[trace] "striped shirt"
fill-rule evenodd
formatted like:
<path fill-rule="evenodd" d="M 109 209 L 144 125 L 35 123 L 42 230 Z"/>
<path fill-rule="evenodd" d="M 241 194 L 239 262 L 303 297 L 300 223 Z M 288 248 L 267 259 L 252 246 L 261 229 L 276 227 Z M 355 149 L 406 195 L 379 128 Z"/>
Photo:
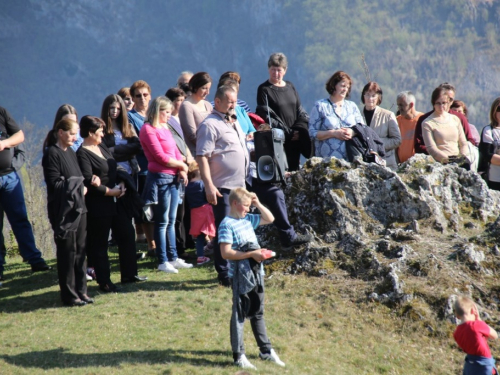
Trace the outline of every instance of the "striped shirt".
<path fill-rule="evenodd" d="M 254 230 L 260 225 L 261 216 L 256 214 L 247 214 L 243 219 L 236 219 L 229 216 L 226 216 L 221 223 L 218 230 L 219 239 L 219 243 L 230 243 L 232 249 L 237 250 L 243 245 L 247 243 L 252 243 L 260 247 Z M 233 278 L 234 261 L 229 260 L 228 276 Z"/>

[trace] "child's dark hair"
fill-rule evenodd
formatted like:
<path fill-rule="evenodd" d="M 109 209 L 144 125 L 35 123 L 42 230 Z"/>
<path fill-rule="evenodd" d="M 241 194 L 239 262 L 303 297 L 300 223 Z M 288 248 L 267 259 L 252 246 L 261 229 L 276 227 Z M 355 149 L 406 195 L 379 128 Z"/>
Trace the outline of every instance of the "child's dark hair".
<path fill-rule="evenodd" d="M 193 162 L 189 164 L 188 172 L 187 177 L 188 175 L 188 180 L 190 180 L 199 176 L 200 172 L 199 170 L 199 166 L 197 162 Z"/>

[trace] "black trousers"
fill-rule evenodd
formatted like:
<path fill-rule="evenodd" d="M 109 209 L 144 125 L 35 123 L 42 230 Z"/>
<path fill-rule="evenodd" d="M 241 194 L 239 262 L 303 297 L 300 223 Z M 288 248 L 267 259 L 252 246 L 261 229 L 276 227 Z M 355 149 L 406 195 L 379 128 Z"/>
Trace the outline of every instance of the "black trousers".
<path fill-rule="evenodd" d="M 228 261 L 222 258 L 218 238 L 219 227 L 223 219 L 229 214 L 230 210 L 229 197 L 230 191 L 229 189 L 219 188 L 219 192 L 221 193 L 222 197 L 217 197 L 217 205 L 213 206 L 213 210 L 214 214 L 215 222 L 217 232 L 215 237 L 214 250 L 214 262 L 216 270 L 218 273 L 218 280 L 229 283 L 228 276 Z"/>
<path fill-rule="evenodd" d="M 98 284 L 106 284 L 110 282 L 110 266 L 108 254 L 108 240 L 110 229 L 113 231 L 113 236 L 117 243 L 118 247 L 121 278 L 132 278 L 137 275 L 137 263 L 135 237 L 135 231 L 132 223 L 132 219 L 118 210 L 118 214 L 113 216 L 93 217 L 88 217 L 88 236 L 87 245 L 88 251 L 94 264 L 95 271 Z"/>
<path fill-rule="evenodd" d="M 86 266 L 85 255 L 86 238 L 87 234 L 87 214 L 82 214 L 78 228 L 75 232 L 66 232 L 64 238 L 59 237 L 55 237 L 57 264 L 57 269 L 61 294 L 61 298 L 64 303 L 71 303 L 78 299 L 83 295 L 87 293 Z"/>
<path fill-rule="evenodd" d="M 299 131 L 299 139 L 296 141 L 286 141 L 284 145 L 284 150 L 287 158 L 288 168 L 289 171 L 297 171 L 300 167 L 300 159 L 301 153 L 306 159 L 311 158 L 314 152 L 313 143 L 310 137 L 307 129 L 303 128 L 292 128 L 293 131 Z"/>
<path fill-rule="evenodd" d="M 194 242 L 189 234 L 190 226 L 190 209 L 189 209 L 186 196 L 185 195 L 183 201 L 178 207 L 175 225 L 176 245 L 178 256 L 184 253 L 186 249 L 194 248 Z"/>
<path fill-rule="evenodd" d="M 265 205 L 271 212 L 275 218 L 274 224 L 278 231 L 280 237 L 280 241 L 283 246 L 289 246 L 291 242 L 297 236 L 293 226 L 290 224 L 287 211 L 283 190 L 279 187 L 270 183 L 259 183 L 257 179 L 253 178 L 251 189 L 251 191 L 255 192 L 261 203 Z"/>

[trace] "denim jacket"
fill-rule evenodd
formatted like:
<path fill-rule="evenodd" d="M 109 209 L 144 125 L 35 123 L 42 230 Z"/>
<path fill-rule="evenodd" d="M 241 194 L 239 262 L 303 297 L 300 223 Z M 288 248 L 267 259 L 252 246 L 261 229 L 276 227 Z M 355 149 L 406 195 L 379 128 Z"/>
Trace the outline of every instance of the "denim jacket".
<path fill-rule="evenodd" d="M 463 371 L 463 375 L 492 375 L 492 369 L 497 370 L 495 366 L 495 360 L 492 358 L 488 358 L 480 356 L 470 355 L 466 355 L 465 362 Z"/>
<path fill-rule="evenodd" d="M 168 185 L 173 183 L 177 183 L 177 176 L 165 173 L 156 173 L 148 171 L 148 172 L 143 192 L 142 193 L 142 198 L 146 206 L 158 204 L 158 186 L 164 185 Z"/>

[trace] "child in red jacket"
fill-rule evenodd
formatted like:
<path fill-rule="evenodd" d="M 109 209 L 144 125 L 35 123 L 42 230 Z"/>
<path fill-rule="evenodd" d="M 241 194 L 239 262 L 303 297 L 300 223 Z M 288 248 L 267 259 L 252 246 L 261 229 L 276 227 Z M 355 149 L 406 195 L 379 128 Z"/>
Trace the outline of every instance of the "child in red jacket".
<path fill-rule="evenodd" d="M 454 333 L 454 339 L 462 350 L 467 353 L 464 366 L 463 375 L 485 375 L 498 374 L 495 365 L 495 361 L 492 357 L 490 349 L 487 342 L 487 338 L 494 339 L 498 338 L 497 332 L 480 319 L 477 307 L 473 301 L 469 298 L 464 296 L 459 296 L 454 305 L 455 316 L 463 322 L 457 328 Z"/>

